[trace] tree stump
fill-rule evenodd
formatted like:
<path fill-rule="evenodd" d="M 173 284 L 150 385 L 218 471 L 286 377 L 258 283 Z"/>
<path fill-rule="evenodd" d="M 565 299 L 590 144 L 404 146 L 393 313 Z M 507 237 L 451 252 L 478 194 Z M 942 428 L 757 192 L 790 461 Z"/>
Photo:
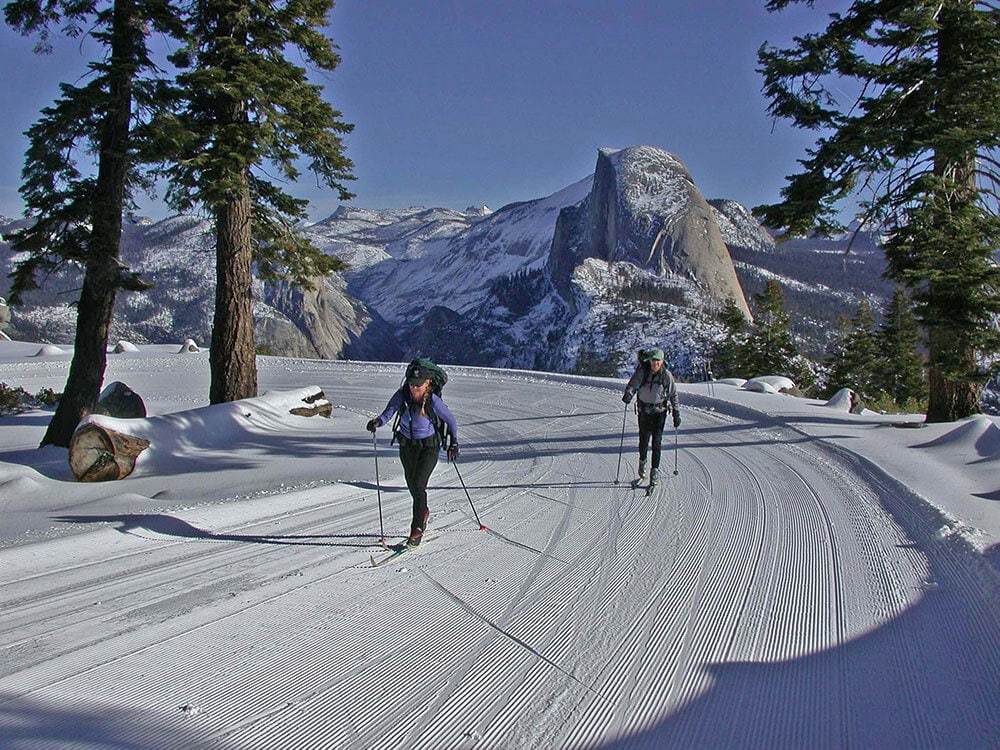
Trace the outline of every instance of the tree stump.
<path fill-rule="evenodd" d="M 138 455 L 150 445 L 149 441 L 138 437 L 115 431 L 92 422 L 85 422 L 76 431 L 71 439 L 69 449 L 69 463 L 75 477 L 80 481 L 90 482 L 116 480 L 125 478 L 133 471 Z"/>

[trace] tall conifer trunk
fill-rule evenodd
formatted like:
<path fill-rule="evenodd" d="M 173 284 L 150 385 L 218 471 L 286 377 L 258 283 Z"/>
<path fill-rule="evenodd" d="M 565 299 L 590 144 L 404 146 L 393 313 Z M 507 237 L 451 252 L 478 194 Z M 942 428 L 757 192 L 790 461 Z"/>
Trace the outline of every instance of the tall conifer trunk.
<path fill-rule="evenodd" d="M 976 380 L 976 350 L 970 338 L 975 322 L 971 285 L 933 279 L 928 282 L 928 307 L 938 313 L 928 326 L 929 370 L 928 374 L 929 396 L 926 418 L 928 422 L 954 421 L 980 412 L 982 383 Z M 937 242 L 937 264 L 943 278 L 969 263 L 969 258 L 977 253 L 977 238 L 962 231 L 961 218 L 974 210 L 977 196 L 975 173 L 976 149 L 960 144 L 938 145 L 934 155 L 934 171 L 939 193 L 934 203 L 934 235 Z M 961 107 L 961 99 L 968 94 L 962 83 L 962 72 L 969 65 L 961 31 L 960 15 L 974 12 L 974 0 L 945 0 L 940 11 L 936 72 L 942 84 L 939 105 L 942 115 Z"/>
<path fill-rule="evenodd" d="M 217 283 L 210 355 L 211 382 L 210 387 L 210 402 L 214 404 L 257 396 L 257 380 L 253 320 L 251 237 L 251 204 L 248 189 L 243 196 L 220 208 L 216 213 Z"/>
<path fill-rule="evenodd" d="M 930 346 L 931 362 L 928 371 L 929 403 L 926 418 L 927 422 L 951 422 L 980 412 L 980 404 L 982 385 L 970 379 L 957 379 L 943 374 L 940 368 L 934 365 L 934 341 L 936 337 L 933 333 L 929 338 L 932 342 Z M 975 364 L 972 360 L 970 366 Z"/>
<path fill-rule="evenodd" d="M 820 235 L 844 230 L 837 217 L 843 197 L 862 195 L 860 220 L 881 223 L 886 232 L 887 276 L 911 290 L 919 322 L 927 336 L 929 362 L 927 421 L 953 421 L 979 412 L 981 388 L 988 376 L 987 366 L 1000 352 L 996 315 L 1000 314 L 1000 272 L 994 256 L 1000 240 L 996 201 L 1000 188 L 1000 165 L 994 157 L 1000 143 L 1000 27 L 995 3 L 967 0 L 889 3 L 878 0 L 855 0 L 843 14 L 832 14 L 824 32 L 797 37 L 789 50 L 763 44 L 758 55 L 772 114 L 824 134 L 801 163 L 804 169 L 788 178 L 781 202 L 756 208 L 766 225 L 795 235 L 817 230 Z M 795 3 L 813 5 L 812 0 L 767 0 L 767 9 L 777 12 Z M 858 96 L 842 97 L 841 79 L 857 84 Z"/>
<path fill-rule="evenodd" d="M 99 161 L 83 285 L 78 305 L 74 353 L 63 395 L 41 443 L 67 447 L 80 420 L 92 411 L 98 399 L 107 364 L 107 347 L 117 292 L 121 285 L 119 257 L 127 174 L 129 166 L 128 145 L 130 130 L 135 53 L 143 38 L 134 1 L 116 0 L 113 12 L 109 104 L 101 128 Z"/>
<path fill-rule="evenodd" d="M 230 190 L 226 201 L 216 208 L 216 292 L 210 356 L 210 403 L 222 403 L 257 396 L 257 382 L 253 323 L 252 260 L 252 205 L 248 176 L 244 171 L 230 175 L 235 187 Z M 227 96 L 218 102 L 219 122 L 239 125 L 246 120 L 246 108 L 242 101 Z"/>

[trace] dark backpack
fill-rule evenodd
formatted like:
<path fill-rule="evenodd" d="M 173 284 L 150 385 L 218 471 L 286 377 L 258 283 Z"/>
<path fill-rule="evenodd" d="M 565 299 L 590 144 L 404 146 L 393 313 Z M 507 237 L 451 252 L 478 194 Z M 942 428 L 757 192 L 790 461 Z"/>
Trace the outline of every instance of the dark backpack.
<path fill-rule="evenodd" d="M 655 393 L 661 397 L 648 402 L 637 396 L 635 408 L 637 413 L 657 413 L 665 411 L 670 412 L 672 407 L 668 399 L 668 393 L 670 384 L 673 379 L 672 373 L 664 366 L 658 378 L 654 380 L 649 362 L 645 359 L 648 351 L 640 349 L 637 353 L 639 360 L 639 367 L 642 371 L 642 378 L 636 391 L 638 396 L 641 392 L 648 397 Z"/>

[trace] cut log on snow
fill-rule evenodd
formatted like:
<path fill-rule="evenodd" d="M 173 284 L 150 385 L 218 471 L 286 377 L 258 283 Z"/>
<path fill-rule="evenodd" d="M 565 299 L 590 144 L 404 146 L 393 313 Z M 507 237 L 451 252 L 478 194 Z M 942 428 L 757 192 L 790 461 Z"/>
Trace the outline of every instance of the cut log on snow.
<path fill-rule="evenodd" d="M 332 406 L 326 398 L 323 391 L 321 390 L 301 399 L 308 406 L 302 407 L 295 407 L 289 410 L 289 413 L 295 415 L 309 417 L 318 415 L 329 418 L 332 414 Z"/>
<path fill-rule="evenodd" d="M 149 441 L 142 438 L 115 431 L 92 422 L 85 422 L 76 431 L 71 439 L 69 449 L 69 463 L 75 477 L 80 481 L 90 482 L 116 480 L 125 478 L 133 471 L 138 455 L 150 445 Z"/>

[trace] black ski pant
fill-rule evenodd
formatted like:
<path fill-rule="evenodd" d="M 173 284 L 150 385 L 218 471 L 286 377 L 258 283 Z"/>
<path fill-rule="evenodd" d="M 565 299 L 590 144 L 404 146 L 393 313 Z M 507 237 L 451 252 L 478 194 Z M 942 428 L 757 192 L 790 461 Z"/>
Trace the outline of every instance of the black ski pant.
<path fill-rule="evenodd" d="M 438 461 L 440 444 L 436 439 L 418 440 L 409 440 L 400 437 L 399 455 L 408 489 L 413 500 L 413 513 L 411 527 L 424 528 L 424 519 L 428 509 L 427 502 L 427 486 L 431 475 Z"/>
<path fill-rule="evenodd" d="M 660 464 L 662 436 L 666 420 L 667 411 L 656 413 L 638 413 L 639 441 L 639 454 L 640 462 L 645 463 L 650 443 L 652 441 L 652 455 L 651 470 L 657 470 Z"/>

